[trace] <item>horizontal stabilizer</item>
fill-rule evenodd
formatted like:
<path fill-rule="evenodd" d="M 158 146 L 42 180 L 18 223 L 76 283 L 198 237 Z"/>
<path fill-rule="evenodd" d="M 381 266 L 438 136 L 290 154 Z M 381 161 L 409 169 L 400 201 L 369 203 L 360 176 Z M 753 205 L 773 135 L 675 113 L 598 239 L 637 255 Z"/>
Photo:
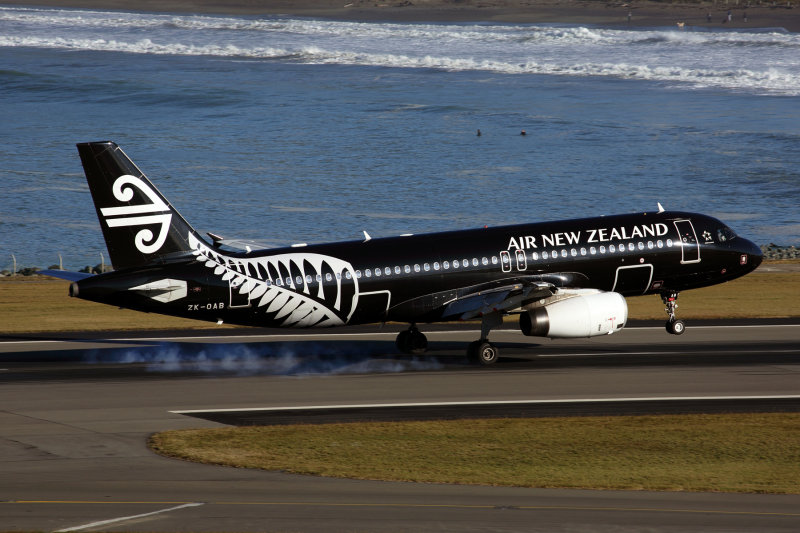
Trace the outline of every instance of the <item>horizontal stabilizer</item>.
<path fill-rule="evenodd" d="M 79 281 L 88 277 L 92 276 L 92 274 L 80 272 L 75 272 L 60 270 L 49 270 L 44 270 L 38 271 L 38 275 L 44 275 L 66 280 L 71 281 Z"/>

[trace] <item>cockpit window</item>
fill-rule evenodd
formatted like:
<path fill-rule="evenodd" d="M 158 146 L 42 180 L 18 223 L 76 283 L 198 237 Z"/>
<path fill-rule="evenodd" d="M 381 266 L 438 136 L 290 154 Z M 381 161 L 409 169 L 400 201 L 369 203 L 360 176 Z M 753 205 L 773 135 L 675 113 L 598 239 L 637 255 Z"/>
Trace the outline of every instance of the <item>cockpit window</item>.
<path fill-rule="evenodd" d="M 721 227 L 723 228 L 718 229 L 717 233 L 719 242 L 725 242 L 734 239 L 736 236 L 735 232 L 726 226 Z"/>

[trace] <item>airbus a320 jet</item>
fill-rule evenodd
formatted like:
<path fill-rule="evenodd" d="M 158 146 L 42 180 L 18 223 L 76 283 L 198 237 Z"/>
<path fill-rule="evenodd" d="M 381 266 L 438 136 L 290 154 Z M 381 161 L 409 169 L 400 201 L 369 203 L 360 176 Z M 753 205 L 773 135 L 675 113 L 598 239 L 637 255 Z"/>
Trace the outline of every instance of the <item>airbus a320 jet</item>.
<path fill-rule="evenodd" d="M 611 334 L 623 329 L 627 320 L 626 296 L 659 294 L 667 307 L 666 331 L 680 335 L 686 327 L 675 315 L 678 292 L 729 281 L 753 271 L 762 261 L 760 248 L 715 218 L 697 213 L 664 211 L 652 212 L 371 239 L 365 231 L 363 240 L 277 248 L 232 250 L 223 238 L 209 232 L 208 240 L 199 235 L 115 143 L 106 141 L 77 144 L 114 271 L 97 275 L 52 271 L 47 273 L 73 281 L 69 290 L 71 296 L 121 307 L 214 322 L 267 327 L 326 327 L 393 321 L 411 324 L 396 338 L 397 349 L 407 353 L 424 353 L 428 341 L 416 325 L 442 321 L 481 320 L 481 337 L 468 345 L 469 360 L 485 365 L 495 363 L 500 352 L 488 339 L 490 330 L 500 325 L 506 315 L 519 315 L 519 328 L 525 335 L 555 338 L 576 338 Z"/>

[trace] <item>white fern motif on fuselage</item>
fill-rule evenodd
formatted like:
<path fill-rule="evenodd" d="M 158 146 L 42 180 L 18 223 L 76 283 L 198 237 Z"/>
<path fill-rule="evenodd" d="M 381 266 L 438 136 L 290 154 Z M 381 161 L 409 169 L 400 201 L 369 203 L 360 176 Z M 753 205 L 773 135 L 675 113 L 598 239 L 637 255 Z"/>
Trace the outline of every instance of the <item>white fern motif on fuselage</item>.
<path fill-rule="evenodd" d="M 357 307 L 359 293 L 358 280 L 350 262 L 322 254 L 295 252 L 254 258 L 232 257 L 209 247 L 191 233 L 189 241 L 198 262 L 202 262 L 224 281 L 229 281 L 232 290 L 238 290 L 240 295 L 248 294 L 249 304 L 257 308 L 264 308 L 265 322 L 279 322 L 280 327 L 325 327 L 345 325 Z"/>

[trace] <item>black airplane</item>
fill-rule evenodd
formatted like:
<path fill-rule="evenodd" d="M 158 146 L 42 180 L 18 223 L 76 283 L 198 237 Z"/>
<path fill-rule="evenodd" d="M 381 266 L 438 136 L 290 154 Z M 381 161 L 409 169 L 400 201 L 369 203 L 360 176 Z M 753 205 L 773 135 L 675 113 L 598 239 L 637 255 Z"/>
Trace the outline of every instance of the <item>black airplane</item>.
<path fill-rule="evenodd" d="M 715 218 L 696 213 L 663 211 L 621 215 L 372 239 L 364 232 L 364 240 L 277 248 L 232 250 L 220 236 L 209 233 L 210 241 L 199 235 L 113 141 L 77 144 L 114 271 L 97 275 L 52 271 L 46 273 L 73 281 L 68 292 L 71 296 L 131 309 L 223 323 L 273 327 L 325 327 L 393 321 L 411 324 L 397 336 L 396 345 L 404 353 L 423 353 L 428 341 L 415 325 L 440 321 L 481 320 L 481 337 L 469 345 L 468 357 L 485 366 L 497 361 L 499 350 L 487 340 L 490 330 L 500 325 L 506 315 L 519 314 L 519 327 L 525 335 L 555 338 L 588 337 L 613 333 L 625 327 L 627 316 L 626 296 L 659 294 L 666 305 L 668 333 L 682 334 L 686 326 L 675 315 L 678 292 L 725 282 L 753 271 L 762 261 L 760 248 Z"/>

